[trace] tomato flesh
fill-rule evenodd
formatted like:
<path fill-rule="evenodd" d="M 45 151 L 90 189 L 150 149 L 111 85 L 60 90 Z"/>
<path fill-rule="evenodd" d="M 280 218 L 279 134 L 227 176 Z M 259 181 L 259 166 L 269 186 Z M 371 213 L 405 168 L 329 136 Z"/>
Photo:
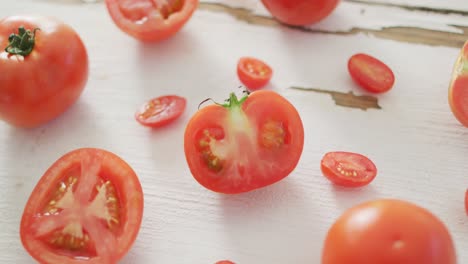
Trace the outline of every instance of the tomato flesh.
<path fill-rule="evenodd" d="M 186 24 L 193 14 L 198 4 L 198 0 L 105 0 L 106 6 L 113 21 L 122 31 L 131 36 L 142 41 L 154 42 L 163 40 L 173 36 Z"/>
<path fill-rule="evenodd" d="M 409 202 L 391 199 L 382 199 L 367 202 L 357 205 L 345 211 L 331 226 L 327 233 L 322 251 L 322 264 L 341 264 L 345 263 L 354 264 L 396 264 L 456 264 L 456 253 L 452 238 L 446 227 L 437 217 L 427 210 Z"/>
<path fill-rule="evenodd" d="M 237 67 L 237 73 L 240 80 L 249 90 L 256 90 L 261 88 L 265 86 L 269 82 L 272 77 L 273 72 L 272 68 L 263 61 L 252 57 L 243 57 L 239 59 Z"/>
<path fill-rule="evenodd" d="M 393 71 L 385 64 L 381 61 L 367 54 L 360 53 L 352 56 L 348 61 L 348 70 L 353 80 L 359 85 L 363 88 L 370 92 L 377 93 L 383 93 L 389 91 L 393 86 L 395 81 L 395 77 Z"/>
<path fill-rule="evenodd" d="M 275 92 L 262 90 L 254 92 L 239 102 L 232 94 L 230 106 L 210 105 L 199 110 L 191 119 L 186 128 L 184 139 L 185 156 L 193 176 L 201 185 L 213 191 L 223 193 L 242 193 L 270 185 L 282 179 L 291 173 L 296 166 L 302 153 L 304 136 L 303 126 L 299 115 L 295 108 L 284 98 Z"/>
<path fill-rule="evenodd" d="M 377 169 L 374 163 L 368 158 L 358 153 L 344 152 L 330 152 L 325 154 L 321 161 L 321 169 L 325 177 L 337 185 L 348 187 L 358 187 L 366 185 L 373 181 L 377 174 Z"/>
<path fill-rule="evenodd" d="M 452 79 L 450 83 L 449 92 L 449 104 L 453 114 L 462 125 L 468 127 L 468 40 L 464 45 L 459 56 L 458 57 L 453 70 Z"/>
<path fill-rule="evenodd" d="M 330 15 L 336 8 L 340 0 L 262 0 L 262 2 L 266 8 L 276 19 L 285 24 L 297 26 L 303 26 L 319 22 Z"/>
<path fill-rule="evenodd" d="M 129 249 L 136 237 L 141 223 L 143 206 L 143 197 L 141 187 L 137 177 L 131 168 L 120 158 L 109 152 L 97 149 L 79 149 L 69 152 L 53 164 L 41 179 L 32 193 L 25 207 L 20 228 L 21 239 L 25 248 L 34 258 L 42 263 L 62 263 L 67 264 L 80 263 L 85 260 L 91 263 L 116 263 Z"/>
<path fill-rule="evenodd" d="M 161 96 L 150 100 L 141 106 L 136 113 L 135 116 L 136 119 L 140 124 L 151 127 L 160 127 L 168 124 L 179 118 L 185 110 L 186 106 L 186 99 L 182 97 L 174 95 L 168 95 L 166 96 Z"/>

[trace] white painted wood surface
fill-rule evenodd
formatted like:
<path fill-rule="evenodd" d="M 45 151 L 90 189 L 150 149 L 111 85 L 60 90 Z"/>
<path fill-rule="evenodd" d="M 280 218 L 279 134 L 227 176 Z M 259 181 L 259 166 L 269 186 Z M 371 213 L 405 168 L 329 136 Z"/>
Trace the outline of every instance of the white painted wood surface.
<path fill-rule="evenodd" d="M 451 114 L 447 100 L 448 81 L 459 48 L 409 43 L 360 34 L 343 35 L 311 33 L 279 26 L 273 27 L 245 23 L 225 13 L 199 9 L 187 25 L 174 38 L 159 44 L 142 44 L 119 31 L 108 16 L 103 3 L 85 4 L 74 1 L 1 0 L 0 17 L 23 13 L 31 13 L 56 16 L 75 28 L 85 42 L 89 52 L 91 72 L 86 90 L 76 105 L 55 121 L 34 130 L 20 130 L 0 123 L 0 263 L 32 263 L 32 259 L 24 250 L 19 239 L 19 223 L 24 205 L 37 181 L 47 168 L 64 153 L 76 148 L 89 146 L 107 149 L 124 158 L 139 175 L 145 194 L 145 213 L 140 233 L 133 247 L 121 263 L 208 264 L 227 258 L 241 264 L 319 263 L 322 243 L 329 226 L 346 208 L 370 199 L 389 197 L 409 200 L 429 209 L 443 220 L 454 238 L 460 263 L 468 262 L 468 218 L 465 214 L 463 200 L 468 181 L 468 129 L 462 127 Z M 269 88 L 279 92 L 294 104 L 302 116 L 306 132 L 304 152 L 297 169 L 286 179 L 272 186 L 246 194 L 229 196 L 215 194 L 201 187 L 193 179 L 186 165 L 183 150 L 183 134 L 186 123 L 197 108 L 198 103 L 208 97 L 221 101 L 240 84 L 235 73 L 236 60 L 243 55 L 252 55 L 266 60 L 276 71 Z M 329 25 L 337 30 L 349 28 L 353 25 L 375 29 L 402 25 L 460 33 L 453 25 L 468 26 L 468 17 L 461 15 L 430 13 L 344 1 L 332 16 L 317 27 Z M 396 83 L 393 91 L 378 97 L 381 109 L 360 110 L 335 105 L 329 95 L 288 89 L 292 86 L 312 87 L 341 92 L 365 93 L 350 80 L 346 67 L 347 59 L 356 52 L 366 52 L 382 59 L 396 72 Z M 334 187 L 321 175 L 319 164 L 322 154 L 332 150 L 354 151 L 368 155 L 378 165 L 379 173 L 375 181 L 365 188 L 351 190 Z M 136 108 L 148 98 L 173 92 L 188 98 L 187 112 L 174 124 L 156 131 L 139 126 L 132 117 Z M 251 9 L 260 14 L 267 15 L 256 1 L 210 0 L 203 3 L 219 3 Z M 429 7 L 466 10 L 465 1 L 427 1 Z M 367 9 L 364 21 L 351 16 L 362 8 Z M 426 1 L 413 1 L 422 7 Z M 395 0 L 391 3 L 407 3 Z"/>

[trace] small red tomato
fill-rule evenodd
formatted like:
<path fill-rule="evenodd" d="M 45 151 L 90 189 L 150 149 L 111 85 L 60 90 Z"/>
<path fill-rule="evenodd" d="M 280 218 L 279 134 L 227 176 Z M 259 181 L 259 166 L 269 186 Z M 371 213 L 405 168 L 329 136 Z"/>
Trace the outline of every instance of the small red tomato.
<path fill-rule="evenodd" d="M 62 114 L 77 101 L 85 87 L 88 79 L 88 56 L 84 44 L 76 32 L 69 26 L 55 19 L 49 17 L 31 16 L 12 16 L 0 20 L 0 119 L 14 126 L 31 128 L 42 125 Z"/>
<path fill-rule="evenodd" d="M 24 210 L 20 226 L 20 235 L 22 243 L 29 254 L 40 263 L 49 264 L 57 263 L 64 264 L 92 264 L 117 263 L 129 250 L 136 238 L 141 225 L 143 210 L 143 192 L 138 178 L 134 171 L 124 160 L 112 153 L 101 149 L 83 148 L 71 151 L 60 158 L 45 172 L 30 195 Z"/>
<path fill-rule="evenodd" d="M 452 238 L 444 223 L 429 211 L 414 204 L 405 201 L 390 199 L 381 199 L 363 203 L 349 209 L 335 221 L 327 233 L 322 251 L 322 264 L 456 264 L 456 251 Z"/>
<path fill-rule="evenodd" d="M 348 70 L 353 80 L 359 85 L 363 88 L 370 92 L 377 93 L 383 93 L 389 91 L 393 87 L 395 80 L 394 74 L 392 70 L 385 64 L 381 61 L 369 55 L 360 53 L 354 55 L 349 59 L 348 64 Z"/>
<path fill-rule="evenodd" d="M 237 67 L 237 73 L 240 80 L 249 90 L 256 90 L 261 88 L 267 84 L 272 77 L 273 71 L 271 67 L 264 62 L 258 59 L 251 57 L 243 57 L 239 59 Z"/>
<path fill-rule="evenodd" d="M 320 21 L 328 16 L 334 11 L 340 0 L 261 0 L 266 8 L 276 19 L 285 24 L 300 26 L 312 24 Z"/>
<path fill-rule="evenodd" d="M 186 106 L 186 99 L 182 97 L 174 95 L 168 95 L 159 97 L 150 100 L 141 106 L 135 114 L 136 120 L 141 124 L 145 126 L 154 127 L 160 127 L 165 125 L 175 120 L 180 117 L 185 110 Z"/>
<path fill-rule="evenodd" d="M 454 115 L 462 125 L 468 127 L 468 40 L 464 45 L 458 57 L 454 67 L 452 75 L 452 79 L 450 83 L 449 92 L 449 104 Z"/>
<path fill-rule="evenodd" d="M 153 42 L 164 40 L 176 34 L 189 20 L 195 11 L 198 5 L 198 0 L 105 0 L 107 9 L 114 23 L 125 33 L 139 40 Z"/>
<path fill-rule="evenodd" d="M 236 264 L 234 262 L 227 260 L 221 260 L 223 261 L 219 261 L 214 264 Z"/>
<path fill-rule="evenodd" d="M 321 161 L 321 169 L 323 173 L 329 180 L 338 185 L 348 187 L 358 187 L 367 185 L 376 177 L 377 169 L 373 162 L 366 157 L 360 154 L 348 152 L 330 152 L 325 154 Z"/>

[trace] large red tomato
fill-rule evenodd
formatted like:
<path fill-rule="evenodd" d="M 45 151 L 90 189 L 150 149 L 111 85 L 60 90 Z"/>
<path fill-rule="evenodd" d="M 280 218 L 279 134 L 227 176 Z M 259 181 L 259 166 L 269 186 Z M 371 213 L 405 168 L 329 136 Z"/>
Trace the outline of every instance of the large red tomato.
<path fill-rule="evenodd" d="M 277 19 L 281 22 L 286 24 L 300 26 L 312 24 L 318 22 L 331 14 L 339 3 L 339 0 L 262 0 L 263 3 L 267 10 Z"/>
<path fill-rule="evenodd" d="M 391 199 L 381 199 L 360 204 L 346 211 L 332 226 L 329 230 L 324 244 L 322 260 L 322 264 L 434 264 L 455 264 L 457 260 L 453 241 L 446 227 L 437 217 L 427 210 L 409 202 Z"/>
<path fill-rule="evenodd" d="M 20 232 L 22 243 L 31 256 L 41 263 L 59 264 L 78 264 L 82 263 L 97 264 L 114 264 L 125 255 L 133 243 L 139 231 L 143 212 L 143 195 L 141 186 L 136 174 L 126 162 L 111 152 L 99 149 L 84 148 L 71 151 L 60 158 L 46 171 L 34 189 L 25 207 L 20 226 Z"/>
<path fill-rule="evenodd" d="M 209 189 L 218 192 L 231 194 L 245 192 L 267 186 L 279 181 L 289 175 L 295 168 L 301 156 L 304 142 L 304 128 L 299 114 L 293 105 L 280 95 L 275 92 L 267 90 L 258 90 L 240 100 L 232 93 L 227 105 L 212 104 L 201 109 L 191 118 L 186 128 L 184 140 L 185 154 L 190 170 L 194 177 L 200 184 Z"/>
<path fill-rule="evenodd" d="M 20 16 L 12 16 L 0 20 L 0 119 L 5 121 L 15 126 L 26 127 L 34 127 L 50 121 L 64 112 L 78 99 L 84 88 L 88 77 L 88 55 L 82 40 L 72 28 L 57 20 L 46 17 Z"/>

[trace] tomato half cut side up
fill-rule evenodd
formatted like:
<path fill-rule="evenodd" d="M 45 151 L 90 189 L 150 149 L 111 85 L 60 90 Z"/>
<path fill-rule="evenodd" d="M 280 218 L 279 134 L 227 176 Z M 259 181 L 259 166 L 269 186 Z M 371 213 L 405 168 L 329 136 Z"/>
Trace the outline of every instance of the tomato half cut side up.
<path fill-rule="evenodd" d="M 20 226 L 20 234 L 23 245 L 28 253 L 35 259 L 41 263 L 51 263 L 72 264 L 76 263 L 105 264 L 115 263 L 127 253 L 135 240 L 139 231 L 142 219 L 143 209 L 143 194 L 141 186 L 136 174 L 128 164 L 113 153 L 101 149 L 83 148 L 74 150 L 64 155 L 53 164 L 45 173 L 39 181 L 28 200 L 23 213 Z"/>
<path fill-rule="evenodd" d="M 325 154 L 321 161 L 321 169 L 325 177 L 335 184 L 346 187 L 359 187 L 367 185 L 374 180 L 377 174 L 377 169 L 374 163 L 368 158 L 358 153 L 346 152 L 330 152 Z"/>
<path fill-rule="evenodd" d="M 464 45 L 456 61 L 453 71 L 449 89 L 449 104 L 452 111 L 454 115 L 460 123 L 466 127 L 468 127 L 468 40 Z"/>
<path fill-rule="evenodd" d="M 193 115 L 186 128 L 184 138 L 184 144 L 185 156 L 192 175 L 200 184 L 210 190 L 221 193 L 232 194 L 247 192 L 270 185 L 281 180 L 290 174 L 298 163 L 302 153 L 304 141 L 304 128 L 299 114 L 293 105 L 282 96 L 273 91 L 265 90 L 258 90 L 238 100 L 237 96 L 232 92 L 229 102 L 223 105 L 214 104 L 203 107 Z"/>
<path fill-rule="evenodd" d="M 269 82 L 273 75 L 273 71 L 271 67 L 263 61 L 256 58 L 250 57 L 241 57 L 238 62 L 237 71 L 238 77 L 243 84 L 250 90 L 257 90 L 265 86 Z"/>
<path fill-rule="evenodd" d="M 135 114 L 135 119 L 142 125 L 155 128 L 156 127 L 160 127 L 168 124 L 176 120 L 182 115 L 186 108 L 186 98 L 174 95 L 166 95 L 154 98 L 145 103 L 139 108 Z"/>
<path fill-rule="evenodd" d="M 394 86 L 395 78 L 393 71 L 384 63 L 376 58 L 366 54 L 360 53 L 352 56 L 348 61 L 348 70 L 353 80 L 360 86 L 366 90 L 373 93 L 383 93 L 388 91 Z"/>
<path fill-rule="evenodd" d="M 198 5 L 199 0 L 105 0 L 107 9 L 113 21 L 122 31 L 131 36 L 142 41 L 155 42 L 163 40 L 168 38 L 179 32 L 192 16 Z"/>

